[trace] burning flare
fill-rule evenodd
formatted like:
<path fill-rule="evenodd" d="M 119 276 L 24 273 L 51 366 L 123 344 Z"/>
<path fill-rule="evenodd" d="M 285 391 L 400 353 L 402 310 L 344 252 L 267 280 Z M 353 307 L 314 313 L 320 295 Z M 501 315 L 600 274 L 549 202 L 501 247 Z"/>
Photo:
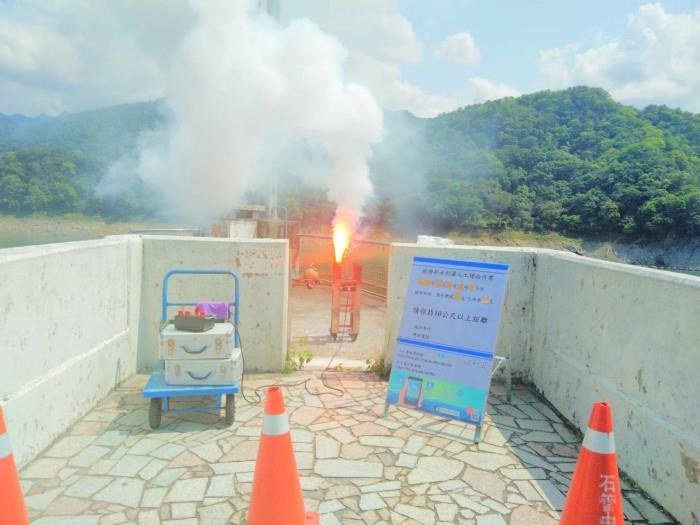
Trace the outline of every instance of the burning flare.
<path fill-rule="evenodd" d="M 342 260 L 349 246 L 350 238 L 350 230 L 346 224 L 341 221 L 336 221 L 333 227 L 333 241 L 336 263 L 340 263 Z"/>

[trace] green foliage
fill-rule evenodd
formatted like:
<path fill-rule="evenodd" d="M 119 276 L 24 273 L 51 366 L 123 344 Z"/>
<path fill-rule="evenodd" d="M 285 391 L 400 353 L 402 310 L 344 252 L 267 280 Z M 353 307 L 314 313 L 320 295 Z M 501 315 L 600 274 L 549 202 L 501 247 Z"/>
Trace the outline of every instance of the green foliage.
<path fill-rule="evenodd" d="M 313 356 L 312 352 L 308 350 L 305 350 L 297 352 L 292 351 L 288 352 L 285 360 L 285 364 L 283 369 L 283 373 L 290 373 L 296 371 L 302 370 L 304 366 L 312 360 Z"/>
<path fill-rule="evenodd" d="M 287 177 L 280 186 L 280 193 L 282 197 L 280 204 L 286 207 L 288 211 L 290 220 L 300 220 L 306 224 L 330 224 L 335 212 L 335 205 L 328 200 L 325 189 L 313 187 L 303 183 L 303 181 L 294 177 Z M 261 203 L 266 201 L 258 199 Z"/>
<path fill-rule="evenodd" d="M 602 89 L 579 87 L 557 92 L 548 91 L 471 106 L 421 122 L 420 140 L 414 138 L 401 145 L 413 161 L 402 166 L 404 180 L 419 179 L 423 182 L 423 196 L 412 208 L 421 228 L 439 232 L 452 231 L 471 232 L 485 230 L 559 231 L 580 234 L 618 233 L 639 236 L 698 235 L 698 193 L 700 189 L 700 116 L 656 106 L 639 111 L 616 102 Z M 404 197 L 394 198 L 395 169 L 382 160 L 392 157 L 380 147 L 373 164 L 375 183 L 385 206 L 399 208 Z M 391 181 L 388 185 L 382 181 L 385 171 Z M 418 151 L 424 162 L 415 162 Z"/>
<path fill-rule="evenodd" d="M 378 198 L 368 206 L 368 225 L 414 233 L 419 226 L 422 231 L 475 233 L 481 231 L 568 232 L 577 235 L 618 234 L 640 237 L 675 235 L 700 235 L 700 116 L 662 106 L 650 106 L 642 110 L 618 104 L 602 89 L 579 87 L 556 92 L 547 91 L 470 106 L 427 120 L 405 113 L 387 113 L 385 141 L 374 149 L 370 167 Z M 104 198 L 94 192 L 110 164 L 124 155 L 134 154 L 140 133 L 153 129 L 164 117 L 160 102 L 119 106 L 57 117 L 13 118 L 0 116 L 0 213 L 20 215 L 38 212 L 52 214 L 76 212 L 113 219 L 129 219 L 150 215 L 155 200 L 144 185 L 130 187 L 117 197 Z M 289 169 L 279 180 L 282 205 L 288 208 L 290 217 L 311 225 L 330 224 L 335 206 L 327 199 L 325 189 L 308 186 Z M 257 202 L 265 202 L 266 195 L 258 195 Z"/>
<path fill-rule="evenodd" d="M 366 360 L 366 370 L 379 376 L 381 379 L 388 380 L 391 372 L 391 364 L 386 364 L 382 356 L 375 358 L 370 358 Z"/>
<path fill-rule="evenodd" d="M 105 168 L 105 164 L 91 155 L 77 150 L 65 151 L 38 147 L 12 152 L 0 153 L 0 213 L 6 214 L 25 215 L 39 212 L 55 215 L 62 215 L 68 213 L 83 213 L 89 215 L 100 215 L 111 220 L 138 217 L 148 214 L 145 191 L 130 194 L 126 193 L 116 198 L 99 198 L 95 196 L 94 190 Z"/>
<path fill-rule="evenodd" d="M 154 128 L 162 120 L 160 102 L 139 103 L 71 114 L 63 114 L 56 117 L 16 118 L 0 116 L 0 213 L 22 215 L 38 212 L 54 215 L 77 212 L 113 220 L 141 218 L 152 214 L 151 196 L 145 187 L 137 185 L 117 196 L 103 197 L 96 195 L 95 190 L 110 164 L 122 156 L 135 153 L 140 133 Z"/>
<path fill-rule="evenodd" d="M 20 121 L 0 115 L 0 152 L 21 150 L 42 147 L 63 151 L 79 150 L 105 161 L 114 161 L 124 155 L 133 153 L 140 134 L 145 131 L 152 129 L 163 120 L 163 109 L 160 101 L 121 105 L 77 113 L 66 113 L 53 117 L 24 118 Z"/>

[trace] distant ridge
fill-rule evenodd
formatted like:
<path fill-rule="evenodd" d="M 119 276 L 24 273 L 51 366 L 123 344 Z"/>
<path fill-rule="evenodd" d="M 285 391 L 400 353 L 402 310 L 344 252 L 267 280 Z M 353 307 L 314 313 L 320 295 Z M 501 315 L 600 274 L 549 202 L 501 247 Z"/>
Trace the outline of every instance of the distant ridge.
<path fill-rule="evenodd" d="M 18 113 L 9 115 L 4 113 L 0 112 L 0 120 L 18 123 L 25 123 L 27 122 L 45 120 L 51 118 L 50 116 L 42 114 L 33 117 Z"/>
<path fill-rule="evenodd" d="M 8 115 L 0 114 L 0 152 L 39 147 L 46 147 L 64 150 L 77 149 L 108 160 L 113 160 L 133 150 L 137 139 L 141 132 L 152 128 L 162 120 L 161 109 L 162 101 L 120 105 L 74 113 L 65 113 L 55 116 L 28 117 L 23 115 Z"/>
<path fill-rule="evenodd" d="M 370 166 L 377 197 L 368 216 L 386 228 L 440 232 L 486 230 L 556 231 L 580 234 L 610 234 L 636 237 L 685 236 L 700 235 L 700 115 L 662 106 L 650 106 L 640 109 L 618 103 L 603 89 L 581 86 L 558 91 L 545 91 L 467 106 L 426 120 L 405 112 L 385 112 L 386 140 L 375 147 Z M 164 105 L 160 100 L 48 117 L 0 116 L 0 214 L 79 209 L 91 213 L 148 213 L 150 204 L 143 187 L 128 188 L 116 206 L 94 196 L 92 191 L 107 167 L 121 156 L 136 153 L 138 136 L 164 121 Z M 291 210 L 317 206 L 325 198 L 323 190 L 308 187 L 290 171 L 281 180 Z"/>

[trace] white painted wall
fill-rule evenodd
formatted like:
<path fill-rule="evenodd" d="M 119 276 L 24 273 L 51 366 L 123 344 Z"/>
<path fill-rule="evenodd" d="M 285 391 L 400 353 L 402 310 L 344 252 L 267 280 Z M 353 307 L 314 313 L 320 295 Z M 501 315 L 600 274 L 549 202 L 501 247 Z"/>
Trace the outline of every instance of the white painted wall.
<path fill-rule="evenodd" d="M 505 263 L 510 265 L 508 292 L 497 353 L 512 356 L 515 372 L 527 377 L 564 416 L 584 432 L 593 402 L 604 400 L 612 403 L 619 466 L 682 523 L 695 523 L 700 517 L 700 329 L 700 278 L 602 261 L 550 250 L 471 247 L 432 247 L 404 244 L 394 244 L 390 266 L 388 304 L 387 357 L 393 355 L 412 258 L 422 256 Z"/>
<path fill-rule="evenodd" d="M 129 309 L 140 289 L 130 288 L 128 265 L 130 247 L 139 252 L 138 242 L 121 239 L 64 243 L 60 244 L 0 250 L 0 397 L 5 413 L 16 461 L 22 466 L 36 455 L 69 426 L 95 405 L 114 387 L 116 382 L 133 374 L 136 366 L 134 338 L 129 329 Z"/>
<path fill-rule="evenodd" d="M 162 280 L 166 272 L 172 269 L 231 269 L 241 276 L 241 301 L 240 328 L 246 370 L 263 371 L 281 370 L 287 351 L 288 332 L 287 328 L 288 278 L 288 245 L 286 240 L 255 239 L 241 240 L 214 238 L 175 238 L 149 236 L 143 238 L 143 269 L 138 360 L 139 369 L 153 366 L 158 358 L 158 340 L 161 306 Z M 230 278 L 197 276 L 171 279 L 171 300 L 182 301 L 214 300 L 221 301 L 231 300 L 232 282 Z"/>
<path fill-rule="evenodd" d="M 531 373 L 534 383 L 554 406 L 581 429 L 585 429 L 593 401 L 607 400 L 612 404 L 619 464 L 640 486 L 665 507 L 682 523 L 694 523 L 691 512 L 700 520 L 700 330 L 700 278 L 612 263 L 551 251 L 543 251 L 538 256 L 534 301 L 535 321 L 533 325 Z"/>
<path fill-rule="evenodd" d="M 386 361 L 391 360 L 395 350 L 406 291 L 414 256 L 500 263 L 509 265 L 508 285 L 504 305 L 502 322 L 495 354 L 510 357 L 514 375 L 525 376 L 528 371 L 527 361 L 528 357 L 529 337 L 532 320 L 532 298 L 534 286 L 534 256 L 532 250 L 523 249 L 491 248 L 463 246 L 436 246 L 394 243 L 391 250 L 387 304 L 387 322 Z"/>

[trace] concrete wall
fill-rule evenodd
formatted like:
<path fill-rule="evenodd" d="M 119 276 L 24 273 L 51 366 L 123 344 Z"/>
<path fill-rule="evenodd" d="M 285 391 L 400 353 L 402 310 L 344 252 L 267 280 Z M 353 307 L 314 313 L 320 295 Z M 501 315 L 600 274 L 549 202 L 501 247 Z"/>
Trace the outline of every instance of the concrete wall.
<path fill-rule="evenodd" d="M 172 269 L 231 269 L 241 276 L 241 298 L 240 331 L 243 345 L 246 370 L 265 371 L 282 369 L 287 350 L 288 333 L 287 318 L 288 288 L 288 248 L 286 240 L 253 239 L 241 240 L 210 238 L 175 238 L 147 236 L 143 238 L 143 266 L 138 364 L 139 369 L 153 366 L 158 358 L 158 337 L 161 307 L 162 280 L 165 273 Z M 233 287 L 231 278 L 192 276 L 182 278 L 174 276 L 171 280 L 171 300 L 182 301 L 214 300 L 231 301 Z"/>
<path fill-rule="evenodd" d="M 620 467 L 682 523 L 697 523 L 700 513 L 700 278 L 606 262 L 556 252 L 544 251 L 538 255 L 534 301 L 535 320 L 533 324 L 531 374 L 535 384 L 553 405 L 580 428 L 585 429 L 592 402 L 602 400 L 611 402 L 615 421 L 615 433 Z"/>
<path fill-rule="evenodd" d="M 529 337 L 532 320 L 532 299 L 534 284 L 534 259 L 532 250 L 475 247 L 465 246 L 430 246 L 397 243 L 392 245 L 387 300 L 387 335 L 385 360 L 390 361 L 395 350 L 406 291 L 414 256 L 501 263 L 509 265 L 509 276 L 501 327 L 495 354 L 510 357 L 514 374 L 522 376 L 528 373 L 527 361 L 528 357 Z"/>
<path fill-rule="evenodd" d="M 79 242 L 0 250 L 0 399 L 4 409 L 16 460 L 21 465 L 25 464 L 105 396 L 118 381 L 133 374 L 136 370 L 135 337 L 129 330 L 130 309 L 135 303 L 139 289 L 130 288 L 128 265 L 131 247 L 138 251 L 138 241 L 123 239 Z"/>
<path fill-rule="evenodd" d="M 394 244 L 390 266 L 388 304 L 387 359 L 393 355 L 412 258 L 422 256 L 505 263 L 510 266 L 509 282 L 497 353 L 512 357 L 514 373 L 527 377 L 562 414 L 584 432 L 593 402 L 603 400 L 612 403 L 619 466 L 682 523 L 698 523 L 700 513 L 700 278 L 602 261 L 550 250 L 471 247 L 433 247 L 408 244 Z"/>
<path fill-rule="evenodd" d="M 172 268 L 205 268 L 232 269 L 241 275 L 241 330 L 247 370 L 281 370 L 287 348 L 288 253 L 286 241 L 262 240 L 236 241 L 225 239 L 181 238 L 129 235 L 109 237 L 103 240 L 67 243 L 0 250 L 0 396 L 18 465 L 24 465 L 105 397 L 119 382 L 142 368 L 152 366 L 157 359 L 162 277 Z M 196 277 L 187 280 L 171 279 L 174 300 L 194 299 L 228 300 L 233 284 L 219 277 L 208 279 Z"/>

